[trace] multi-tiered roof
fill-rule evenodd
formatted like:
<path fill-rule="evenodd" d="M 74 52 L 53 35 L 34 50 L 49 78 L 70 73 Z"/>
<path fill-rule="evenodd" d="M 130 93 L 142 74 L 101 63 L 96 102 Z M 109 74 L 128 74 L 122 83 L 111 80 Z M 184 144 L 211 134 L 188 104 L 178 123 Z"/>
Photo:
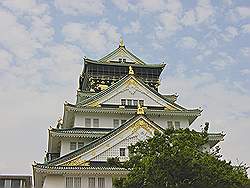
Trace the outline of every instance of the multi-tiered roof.
<path fill-rule="evenodd" d="M 77 99 L 75 104 L 70 104 L 65 101 L 63 120 L 54 128 L 49 129 L 48 151 L 45 162 L 41 164 L 33 164 L 35 183 L 41 185 L 44 178 L 50 174 L 57 175 L 79 174 L 84 175 L 95 174 L 110 175 L 125 175 L 129 172 L 124 169 L 111 166 L 105 162 L 107 157 L 102 155 L 113 147 L 127 139 L 133 138 L 135 134 L 147 136 L 152 136 L 155 130 L 162 132 L 163 128 L 150 119 L 153 117 L 167 117 L 171 119 L 175 117 L 184 118 L 187 122 L 188 126 L 192 124 L 195 119 L 203 112 L 199 109 L 187 109 L 181 106 L 176 103 L 177 98 L 177 94 L 167 95 L 163 95 L 158 92 L 159 83 L 159 78 L 166 64 L 146 64 L 140 59 L 127 50 L 122 40 L 121 40 L 118 48 L 104 57 L 98 60 L 84 59 L 84 68 L 79 80 L 79 88 L 77 92 Z M 100 116 L 104 115 L 111 118 L 117 115 L 131 117 L 117 128 L 105 127 L 92 128 L 86 127 L 75 127 L 75 117 L 80 114 L 95 114 Z M 63 139 L 89 139 L 92 141 L 83 147 L 64 155 L 60 155 L 60 141 Z M 137 100 L 139 110 L 136 104 L 130 105 L 120 102 L 120 96 L 124 96 L 125 91 L 132 95 L 137 92 L 148 100 L 148 104 Z M 210 148 L 223 139 L 223 134 L 210 134 L 208 143 Z M 127 145 L 135 142 L 125 142 Z"/>

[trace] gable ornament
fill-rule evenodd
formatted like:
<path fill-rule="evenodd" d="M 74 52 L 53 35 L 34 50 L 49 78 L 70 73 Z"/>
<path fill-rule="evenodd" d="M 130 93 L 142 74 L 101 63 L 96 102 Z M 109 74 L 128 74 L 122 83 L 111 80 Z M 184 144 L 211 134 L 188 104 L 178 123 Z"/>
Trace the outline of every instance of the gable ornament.
<path fill-rule="evenodd" d="M 129 75 L 134 75 L 134 71 L 132 67 L 133 66 L 129 66 Z"/>

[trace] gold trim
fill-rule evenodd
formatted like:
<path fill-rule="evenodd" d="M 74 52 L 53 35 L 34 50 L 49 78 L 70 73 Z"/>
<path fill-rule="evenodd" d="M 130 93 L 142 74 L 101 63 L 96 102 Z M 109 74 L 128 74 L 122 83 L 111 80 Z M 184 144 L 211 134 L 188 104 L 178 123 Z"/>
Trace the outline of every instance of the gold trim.
<path fill-rule="evenodd" d="M 90 166 L 89 161 L 84 160 L 79 157 L 79 158 L 76 159 L 65 163 L 62 165 L 67 166 Z"/>
<path fill-rule="evenodd" d="M 134 133 L 141 128 L 142 128 L 148 132 L 149 134 L 153 135 L 153 133 L 154 129 L 145 121 L 144 120 L 140 120 L 138 121 L 131 126 L 132 132 L 133 133 Z"/>
<path fill-rule="evenodd" d="M 134 75 L 134 71 L 132 67 L 133 66 L 129 66 L 129 75 Z"/>

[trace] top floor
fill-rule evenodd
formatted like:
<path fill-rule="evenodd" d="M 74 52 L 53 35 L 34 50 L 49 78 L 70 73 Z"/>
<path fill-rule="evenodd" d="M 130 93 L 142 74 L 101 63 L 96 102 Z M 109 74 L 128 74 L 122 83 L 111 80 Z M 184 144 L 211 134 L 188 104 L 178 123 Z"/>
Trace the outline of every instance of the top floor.
<path fill-rule="evenodd" d="M 160 75 L 164 68 L 166 64 L 147 64 L 133 54 L 128 50 L 126 48 L 122 40 L 121 41 L 119 47 L 110 53 L 98 60 L 92 60 L 84 57 L 84 67 L 81 75 L 79 79 L 79 90 L 84 91 L 99 92 L 105 89 L 120 79 L 128 74 L 130 65 L 133 69 L 134 73 L 148 85 L 158 91 L 158 87 L 160 84 L 159 79 Z"/>

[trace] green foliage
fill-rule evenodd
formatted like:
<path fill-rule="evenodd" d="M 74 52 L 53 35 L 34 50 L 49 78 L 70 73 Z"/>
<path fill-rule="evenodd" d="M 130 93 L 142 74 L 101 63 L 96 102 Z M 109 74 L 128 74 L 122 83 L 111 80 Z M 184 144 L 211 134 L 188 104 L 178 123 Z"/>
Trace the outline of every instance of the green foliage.
<path fill-rule="evenodd" d="M 130 170 L 130 172 L 126 178 L 115 179 L 114 183 L 117 188 L 162 188 L 164 187 L 175 188 L 240 188 L 246 186 L 248 181 L 246 173 L 246 169 L 245 165 L 240 165 L 237 167 L 233 167 L 230 162 L 226 162 L 225 160 L 220 160 L 219 149 L 215 149 L 213 153 L 202 152 L 202 148 L 207 142 L 207 128 L 206 126 L 201 134 L 193 130 L 185 129 L 176 130 L 172 129 L 168 129 L 163 133 L 155 133 L 155 136 L 144 141 L 141 141 L 129 147 L 129 160 L 123 164 L 119 163 L 119 159 L 109 160 L 116 164 Z"/>

